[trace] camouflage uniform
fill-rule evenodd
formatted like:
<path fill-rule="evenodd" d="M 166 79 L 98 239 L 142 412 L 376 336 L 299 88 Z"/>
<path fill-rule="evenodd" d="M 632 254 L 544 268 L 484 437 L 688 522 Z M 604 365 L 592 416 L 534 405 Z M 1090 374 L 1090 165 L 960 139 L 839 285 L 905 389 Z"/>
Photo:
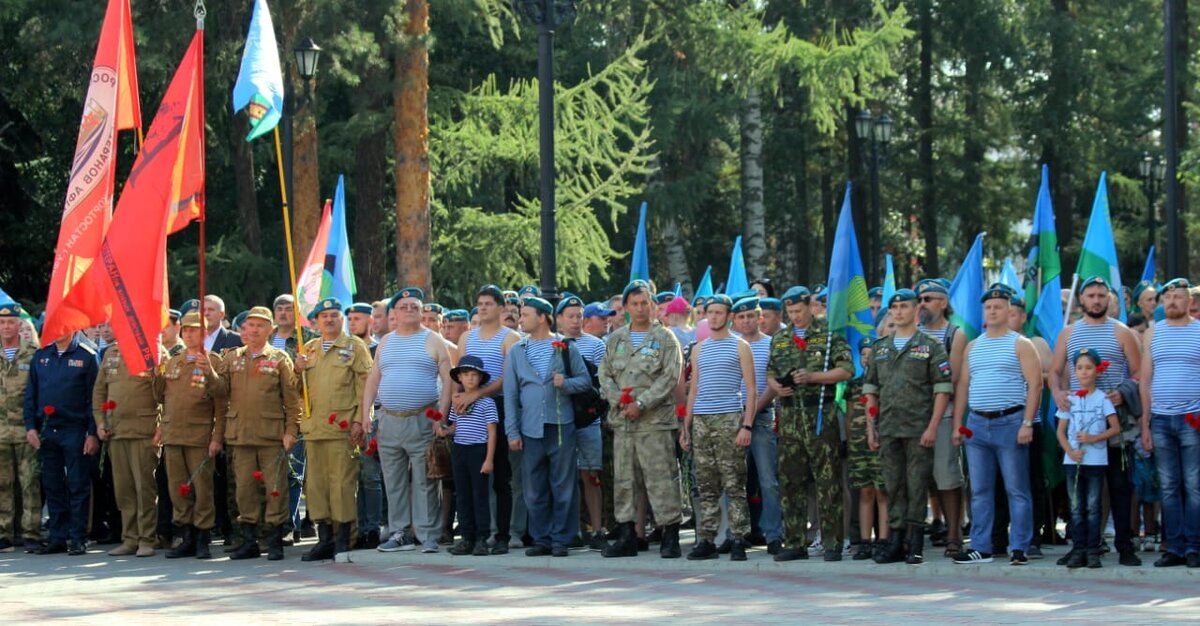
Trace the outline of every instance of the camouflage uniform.
<path fill-rule="evenodd" d="M 884 484 L 881 468 L 879 451 L 870 450 L 867 435 L 867 415 L 865 404 L 859 401 L 863 394 L 863 378 L 857 378 L 850 381 L 847 386 L 845 396 L 847 403 L 847 463 L 849 488 L 856 490 L 867 488 L 882 488 Z"/>
<path fill-rule="evenodd" d="M 918 331 L 902 349 L 897 351 L 891 337 L 879 338 L 872 346 L 872 354 L 864 382 L 864 393 L 875 395 L 879 400 L 878 433 L 880 440 L 880 457 L 885 486 L 889 495 L 889 528 L 900 530 L 907 525 L 925 525 L 928 488 L 932 478 L 934 449 L 920 446 L 920 436 L 928 428 L 934 405 L 935 393 L 951 393 L 949 358 L 939 340 Z"/>
<path fill-rule="evenodd" d="M 785 544 L 791 549 L 803 549 L 808 522 L 807 482 L 815 481 L 823 544 L 840 549 L 844 536 L 842 474 L 840 463 L 841 440 L 837 406 L 834 401 L 835 385 L 810 385 L 796 386 L 790 407 L 783 401 L 778 413 L 780 492 Z M 854 369 L 850 347 L 841 335 L 830 335 L 824 322 L 814 318 L 805 335 L 806 347 L 801 350 L 794 341 L 795 327 L 790 325 L 773 336 L 766 376 L 776 379 L 783 378 L 796 369 L 816 373 L 825 371 L 826 352 L 829 351 L 829 370 L 841 368 L 852 374 Z M 825 393 L 823 426 L 820 435 L 815 432 L 821 391 Z"/>
<path fill-rule="evenodd" d="M 655 515 L 655 523 L 660 526 L 681 523 L 680 475 L 675 453 L 675 433 L 679 423 L 674 411 L 673 393 L 680 376 L 682 357 L 678 341 L 668 328 L 655 321 L 642 343 L 637 349 L 631 343 L 629 326 L 621 327 L 608 338 L 605 357 L 598 372 L 602 390 L 610 403 L 609 422 L 614 430 L 614 515 L 618 523 L 633 522 L 637 495 L 644 489 Z M 628 420 L 621 413 L 620 399 L 625 388 L 631 388 L 630 395 L 644 406 L 638 419 Z"/>
<path fill-rule="evenodd" d="M 700 512 L 697 538 L 703 540 L 713 541 L 716 537 L 721 519 L 721 498 L 724 493 L 729 498 L 728 513 L 729 528 L 734 537 L 740 539 L 750 532 L 746 493 L 746 451 L 733 444 L 740 431 L 743 415 L 739 412 L 694 416 L 692 448 L 700 497 Z"/>
<path fill-rule="evenodd" d="M 0 537 L 15 541 L 17 488 L 20 487 L 21 513 L 19 528 L 26 540 L 37 540 L 40 536 L 40 527 L 42 503 L 38 454 L 27 442 L 22 405 L 31 364 L 37 347 L 34 343 L 21 342 L 12 361 L 0 356 L 0 410 L 4 411 L 0 423 Z"/>

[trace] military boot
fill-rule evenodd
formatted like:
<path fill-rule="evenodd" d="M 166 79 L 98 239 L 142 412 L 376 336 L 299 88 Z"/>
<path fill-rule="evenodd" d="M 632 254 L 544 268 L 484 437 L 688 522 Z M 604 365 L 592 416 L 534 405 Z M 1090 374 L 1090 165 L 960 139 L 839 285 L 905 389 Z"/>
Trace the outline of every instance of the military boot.
<path fill-rule="evenodd" d="M 334 555 L 334 550 L 333 533 L 331 524 L 327 522 L 318 522 L 317 529 L 318 542 L 308 551 L 302 555 L 301 560 L 307 562 L 332 559 Z"/>
<path fill-rule="evenodd" d="M 626 522 L 619 525 L 618 535 L 614 543 L 603 550 L 602 555 L 605 557 L 633 557 L 638 555 L 638 545 L 633 522 Z"/>
<path fill-rule="evenodd" d="M 242 535 L 242 545 L 230 556 L 230 560 L 239 560 L 257 558 L 261 555 L 256 536 L 256 525 L 252 523 L 241 523 Z"/>
<path fill-rule="evenodd" d="M 184 525 L 178 529 L 179 531 L 178 536 L 181 537 L 181 542 L 167 553 L 166 558 L 171 559 L 186 557 L 191 557 L 196 555 L 196 545 L 195 540 L 194 527 L 190 525 Z"/>
<path fill-rule="evenodd" d="M 923 554 L 924 532 L 921 524 L 909 524 L 909 548 L 906 563 L 910 565 L 918 565 L 924 563 Z"/>
<path fill-rule="evenodd" d="M 335 544 L 335 554 L 347 553 L 351 551 L 350 539 L 351 527 L 351 523 L 339 523 L 337 530 Z"/>
<path fill-rule="evenodd" d="M 211 540 L 210 530 L 196 530 L 196 545 L 195 554 L 196 558 L 206 560 L 212 558 L 209 545 Z"/>
<path fill-rule="evenodd" d="M 880 546 L 881 550 L 877 550 L 873 558 L 874 562 L 878 564 L 885 564 L 901 562 L 905 560 L 905 550 L 903 540 L 903 532 L 899 529 L 892 529 L 886 544 Z"/>
<path fill-rule="evenodd" d="M 275 561 L 284 559 L 284 554 L 283 550 L 284 544 L 284 531 L 282 526 L 274 526 L 269 528 L 268 553 L 268 560 Z"/>
<path fill-rule="evenodd" d="M 681 550 L 679 542 L 679 537 L 680 525 L 676 523 L 664 527 L 660 547 L 660 554 L 661 558 L 681 558 Z"/>

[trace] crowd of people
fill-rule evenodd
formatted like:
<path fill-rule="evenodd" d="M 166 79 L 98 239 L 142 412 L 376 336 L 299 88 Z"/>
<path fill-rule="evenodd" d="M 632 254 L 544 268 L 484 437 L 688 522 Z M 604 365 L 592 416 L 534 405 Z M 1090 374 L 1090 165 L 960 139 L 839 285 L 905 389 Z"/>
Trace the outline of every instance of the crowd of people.
<path fill-rule="evenodd" d="M 1200 567 L 1200 390 L 1190 377 L 1200 370 L 1200 294 L 1183 278 L 1118 294 L 1102 277 L 1090 277 L 1074 292 L 1071 320 L 1054 342 L 1026 335 L 1023 295 L 998 283 L 983 293 L 984 332 L 973 340 L 951 322 L 947 280 L 930 277 L 888 295 L 870 290 L 877 337 L 852 346 L 826 323 L 824 287 L 776 289 L 768 279 L 756 280 L 749 292 L 685 299 L 637 279 L 607 301 L 587 303 L 569 292 L 553 303 L 532 285 L 513 292 L 484 285 L 470 309 L 448 309 L 411 287 L 373 304 L 320 300 L 302 325 L 290 295 L 229 318 L 223 301 L 214 295 L 182 304 L 161 336 L 158 368 L 132 374 L 105 324 L 38 345 L 37 329 L 16 302 L 0 303 L 0 406 L 0 551 L 84 555 L 90 544 L 114 544 L 109 555 L 208 559 L 216 541 L 232 559 L 284 559 L 286 547 L 315 536 L 302 561 L 328 560 L 357 549 L 485 556 L 521 549 L 529 556 L 567 557 L 573 549 L 592 549 L 609 558 L 636 557 L 656 542 L 661 558 L 681 558 L 680 529 L 695 528 L 695 540 L 685 558 L 746 560 L 753 545 L 778 562 L 811 558 L 919 564 L 932 557 L 970 565 L 1002 558 L 1017 566 L 1042 557 L 1042 545 L 1070 542 L 1060 566 L 1096 568 L 1108 552 L 1123 566 L 1141 566 L 1140 553 L 1155 552 L 1154 566 Z M 1116 320 L 1120 297 L 1129 298 L 1129 324 Z"/>

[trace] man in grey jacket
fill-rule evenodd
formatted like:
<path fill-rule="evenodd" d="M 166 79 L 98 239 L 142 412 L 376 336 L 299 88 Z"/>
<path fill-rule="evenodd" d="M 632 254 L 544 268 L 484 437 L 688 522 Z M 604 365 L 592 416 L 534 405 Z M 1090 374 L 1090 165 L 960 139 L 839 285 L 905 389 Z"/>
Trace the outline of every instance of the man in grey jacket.
<path fill-rule="evenodd" d="M 535 544 L 526 550 L 526 556 L 568 556 L 567 546 L 578 533 L 578 517 L 572 505 L 576 487 L 576 465 L 574 417 L 570 395 L 585 391 L 591 383 L 587 368 L 577 348 L 550 331 L 553 309 L 548 301 L 537 297 L 526 297 L 520 306 L 520 326 L 529 334 L 510 348 L 505 360 L 503 383 L 506 420 L 505 429 L 510 451 L 523 451 L 522 470 L 523 492 L 528 518 L 528 531 Z M 564 361 L 569 363 L 570 378 L 564 375 Z"/>

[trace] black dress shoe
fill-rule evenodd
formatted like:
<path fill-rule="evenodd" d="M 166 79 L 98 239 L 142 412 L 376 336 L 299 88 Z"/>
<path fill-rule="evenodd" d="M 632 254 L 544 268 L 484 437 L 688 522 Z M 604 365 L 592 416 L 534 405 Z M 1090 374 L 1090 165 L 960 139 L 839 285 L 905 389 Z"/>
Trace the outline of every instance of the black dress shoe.
<path fill-rule="evenodd" d="M 779 554 L 782 549 L 782 544 L 781 540 L 773 540 L 767 544 L 767 551 L 769 555 L 773 556 Z"/>
<path fill-rule="evenodd" d="M 536 544 L 528 548 L 525 551 L 526 556 L 531 557 L 546 556 L 552 554 L 551 547 Z"/>
<path fill-rule="evenodd" d="M 804 548 L 787 548 L 780 551 L 778 554 L 774 555 L 773 560 L 777 562 L 783 562 L 797 560 L 804 560 L 809 558 L 808 551 Z"/>
<path fill-rule="evenodd" d="M 730 554 L 732 547 L 732 540 L 727 538 L 722 543 L 718 545 L 716 549 L 719 554 Z"/>
<path fill-rule="evenodd" d="M 638 551 L 640 552 L 649 550 L 649 541 L 645 538 L 638 538 L 637 541 Z"/>
<path fill-rule="evenodd" d="M 1187 564 L 1187 559 L 1183 557 L 1170 552 L 1166 552 L 1154 563 L 1154 567 L 1173 567 Z"/>
<path fill-rule="evenodd" d="M 702 560 L 715 559 L 719 558 L 718 549 L 711 541 L 705 540 L 700 540 L 695 545 L 691 551 L 687 556 L 687 560 Z"/>
<path fill-rule="evenodd" d="M 73 556 L 83 555 L 86 554 L 86 548 L 84 543 L 72 543 L 68 545 L 67 554 Z"/>
<path fill-rule="evenodd" d="M 568 556 L 569 552 L 568 548 L 561 546 L 553 547 L 550 554 L 554 557 L 564 557 Z"/>
<path fill-rule="evenodd" d="M 1193 552 L 1186 555 L 1186 566 L 1189 568 L 1200 568 L 1200 553 Z"/>
<path fill-rule="evenodd" d="M 44 555 L 67 553 L 68 547 L 65 543 L 59 542 L 52 542 L 41 545 L 34 554 Z"/>

